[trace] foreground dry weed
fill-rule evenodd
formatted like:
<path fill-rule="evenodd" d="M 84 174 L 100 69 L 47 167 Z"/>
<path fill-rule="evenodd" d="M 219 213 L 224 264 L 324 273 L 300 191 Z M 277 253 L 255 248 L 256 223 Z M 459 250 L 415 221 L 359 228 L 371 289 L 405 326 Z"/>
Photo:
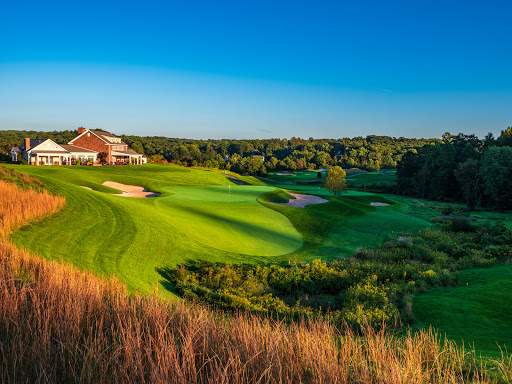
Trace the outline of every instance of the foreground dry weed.
<path fill-rule="evenodd" d="M 41 219 L 46 216 L 56 212 L 65 204 L 65 198 L 51 195 L 46 190 L 38 191 L 34 189 L 21 189 L 12 183 L 0 180 L 0 238 L 5 240 L 12 230 L 29 223 L 32 221 Z M 34 179 L 25 179 L 22 176 L 22 180 L 29 180 L 26 182 L 30 182 Z"/>
<path fill-rule="evenodd" d="M 256 316 L 249 313 L 225 314 L 196 305 L 182 302 L 169 303 L 150 296 L 130 295 L 123 284 L 114 279 L 105 279 L 64 264 L 35 256 L 4 242 L 0 244 L 0 382 L 41 382 L 102 383 L 106 382 L 179 383 L 429 383 L 493 382 L 493 375 L 510 379 L 512 362 L 507 356 L 494 363 L 494 371 L 478 363 L 473 352 L 465 350 L 448 341 L 442 342 L 432 330 L 396 337 L 383 330 L 363 329 L 361 334 L 356 334 L 347 327 L 339 329 L 324 320 L 288 323 Z M 34 218 L 51 212 L 60 205 L 54 202 L 45 211 L 34 207 Z M 11 195 L 23 202 L 35 196 L 28 190 Z M 22 220 L 10 220 L 13 226 L 21 225 Z"/>

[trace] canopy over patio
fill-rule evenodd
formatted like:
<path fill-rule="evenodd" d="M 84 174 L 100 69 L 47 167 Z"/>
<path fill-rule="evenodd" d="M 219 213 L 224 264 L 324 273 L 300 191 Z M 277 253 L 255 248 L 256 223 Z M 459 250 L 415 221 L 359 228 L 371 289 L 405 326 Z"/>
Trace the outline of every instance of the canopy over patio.
<path fill-rule="evenodd" d="M 143 159 L 143 155 L 136 152 L 130 149 L 125 150 L 127 151 L 112 151 L 112 160 L 116 165 L 117 163 L 134 164 L 139 165 L 144 163 Z"/>

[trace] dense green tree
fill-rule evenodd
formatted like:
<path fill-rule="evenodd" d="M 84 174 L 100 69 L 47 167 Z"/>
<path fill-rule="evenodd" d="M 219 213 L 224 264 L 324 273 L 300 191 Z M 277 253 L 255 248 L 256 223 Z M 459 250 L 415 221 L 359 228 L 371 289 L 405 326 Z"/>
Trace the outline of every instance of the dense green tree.
<path fill-rule="evenodd" d="M 490 147 L 485 153 L 482 159 L 482 163 L 480 171 L 480 175 L 484 184 L 485 192 L 491 196 L 496 205 L 496 208 L 502 211 L 505 209 L 512 207 L 512 147 Z"/>
<path fill-rule="evenodd" d="M 502 146 L 512 146 L 512 127 L 510 126 L 503 130 L 502 129 L 501 134 L 497 140 L 497 145 Z"/>
<path fill-rule="evenodd" d="M 346 189 L 346 182 L 345 178 L 347 173 L 339 166 L 335 166 L 327 172 L 327 175 L 324 182 L 324 188 L 332 193 L 336 196 L 342 192 Z"/>
<path fill-rule="evenodd" d="M 471 158 L 460 164 L 454 173 L 456 178 L 460 186 L 464 200 L 465 200 L 469 210 L 474 210 L 479 201 L 481 179 L 479 174 L 480 166 L 478 160 Z"/>

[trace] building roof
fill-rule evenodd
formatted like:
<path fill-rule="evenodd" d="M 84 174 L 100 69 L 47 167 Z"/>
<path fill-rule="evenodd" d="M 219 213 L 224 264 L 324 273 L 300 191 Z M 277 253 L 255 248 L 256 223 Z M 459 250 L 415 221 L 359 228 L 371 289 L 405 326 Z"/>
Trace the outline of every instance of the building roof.
<path fill-rule="evenodd" d="M 33 148 L 40 144 L 44 142 L 49 139 L 30 139 L 30 148 Z M 20 151 L 24 151 L 26 150 L 25 145 L 25 140 L 21 145 L 17 146 Z"/>
<path fill-rule="evenodd" d="M 117 138 L 119 137 L 111 133 L 105 131 L 95 130 L 88 130 L 93 133 L 100 136 L 111 137 Z"/>
<path fill-rule="evenodd" d="M 68 152 L 67 151 L 53 150 L 38 150 L 36 151 L 31 151 L 32 154 L 68 154 Z"/>
<path fill-rule="evenodd" d="M 138 155 L 142 156 L 143 154 L 138 153 L 132 150 L 133 149 L 128 149 L 125 151 L 112 151 L 112 154 L 115 155 L 122 155 L 127 156 L 134 155 Z"/>
<path fill-rule="evenodd" d="M 59 145 L 67 151 L 71 153 L 73 152 L 84 153 L 97 153 L 97 152 L 92 150 L 86 149 L 72 145 L 66 144 L 68 145 L 61 144 L 63 145 Z"/>
<path fill-rule="evenodd" d="M 109 138 L 115 138 L 120 139 L 119 137 L 111 133 L 103 131 L 93 130 L 88 130 L 91 132 L 104 140 L 109 144 L 120 145 L 127 145 L 127 144 L 121 141 L 117 143 L 114 143 L 110 142 Z"/>

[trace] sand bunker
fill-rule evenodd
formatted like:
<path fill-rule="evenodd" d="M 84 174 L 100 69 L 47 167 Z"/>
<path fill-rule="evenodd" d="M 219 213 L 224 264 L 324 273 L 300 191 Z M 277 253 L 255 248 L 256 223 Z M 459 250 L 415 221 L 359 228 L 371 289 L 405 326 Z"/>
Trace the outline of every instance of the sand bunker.
<path fill-rule="evenodd" d="M 295 199 L 290 199 L 288 203 L 272 203 L 274 204 L 287 206 L 303 208 L 308 205 L 324 203 L 328 202 L 328 200 L 312 195 L 306 195 L 290 193 L 292 195 L 296 197 Z"/>
<path fill-rule="evenodd" d="M 151 192 L 148 191 L 144 188 L 139 186 L 127 185 L 115 182 L 107 181 L 102 185 L 123 191 L 123 194 L 112 194 L 118 196 L 131 197 L 144 198 L 155 197 L 159 195 L 159 193 Z"/>
<path fill-rule="evenodd" d="M 80 186 L 83 188 L 90 190 L 92 190 L 92 188 L 84 186 Z"/>
<path fill-rule="evenodd" d="M 374 206 L 390 206 L 390 204 L 379 202 L 371 202 L 371 205 Z"/>

